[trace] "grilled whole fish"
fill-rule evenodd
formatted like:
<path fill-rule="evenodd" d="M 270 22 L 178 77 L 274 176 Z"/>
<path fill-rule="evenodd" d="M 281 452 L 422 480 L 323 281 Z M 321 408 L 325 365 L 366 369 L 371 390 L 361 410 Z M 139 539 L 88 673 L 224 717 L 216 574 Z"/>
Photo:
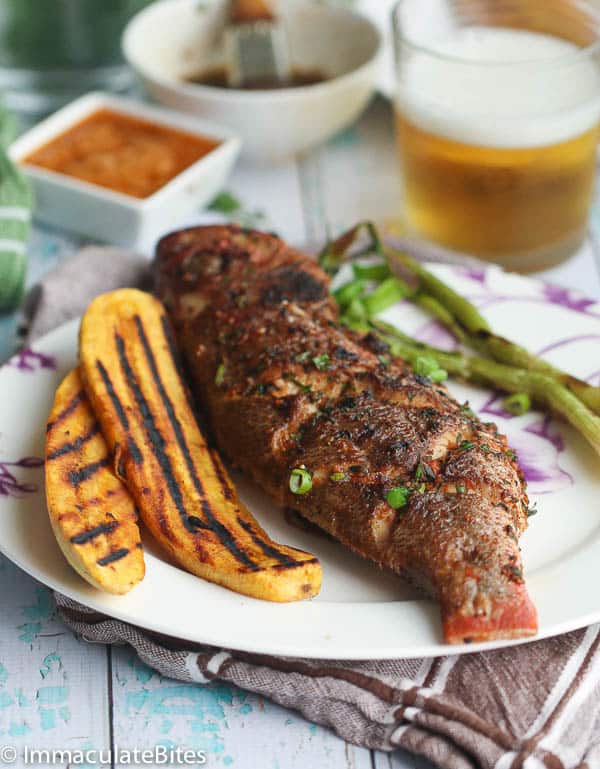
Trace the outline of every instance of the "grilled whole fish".
<path fill-rule="evenodd" d="M 199 401 L 207 416 L 219 448 L 278 502 L 314 523 L 358 553 L 408 579 L 440 602 L 445 639 L 450 643 L 526 637 L 537 632 L 536 612 L 524 585 L 518 539 L 527 524 L 528 498 L 515 456 L 494 424 L 484 424 L 452 398 L 445 387 L 414 374 L 401 359 L 391 359 L 377 339 L 359 336 L 339 325 L 336 306 L 329 294 L 329 278 L 310 257 L 292 249 L 276 236 L 225 226 L 184 229 L 160 240 L 155 263 L 156 290 L 171 314 Z M 304 493 L 292 493 L 289 479 L 295 468 L 302 472 Z"/>

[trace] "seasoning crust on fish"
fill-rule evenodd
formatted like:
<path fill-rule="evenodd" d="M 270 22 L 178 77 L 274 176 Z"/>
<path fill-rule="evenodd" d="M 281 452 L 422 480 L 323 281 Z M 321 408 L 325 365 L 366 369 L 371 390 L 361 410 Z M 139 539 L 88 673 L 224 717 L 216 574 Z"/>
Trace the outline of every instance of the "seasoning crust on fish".
<path fill-rule="evenodd" d="M 171 234 L 159 243 L 155 266 L 156 289 L 170 313 L 198 397 L 220 450 L 280 504 L 314 523 L 359 554 L 405 577 L 440 602 L 445 638 L 450 643 L 528 637 L 537 631 L 536 613 L 524 583 L 518 538 L 526 527 L 528 503 L 523 477 L 514 454 L 493 424 L 480 422 L 468 409 L 459 405 L 443 386 L 419 376 L 376 339 L 355 334 L 339 324 L 336 306 L 329 293 L 329 278 L 311 258 L 293 249 L 274 236 L 229 226 L 196 227 Z"/>

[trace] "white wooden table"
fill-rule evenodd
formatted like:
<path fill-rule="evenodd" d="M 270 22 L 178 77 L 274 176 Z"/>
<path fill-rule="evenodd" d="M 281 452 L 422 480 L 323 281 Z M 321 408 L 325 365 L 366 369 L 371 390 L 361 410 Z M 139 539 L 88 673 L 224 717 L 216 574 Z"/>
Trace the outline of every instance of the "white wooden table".
<path fill-rule="evenodd" d="M 158 743 L 206 750 L 208 766 L 247 769 L 322 769 L 337 767 L 349 769 L 403 769 L 432 766 L 405 753 L 383 754 L 348 745 L 325 729 L 311 724 L 297 714 L 226 685 L 184 685 L 161 677 L 141 663 L 128 648 L 107 648 L 80 642 L 56 619 L 48 591 L 0 556 L 0 744 L 46 748 L 151 748 Z M 279 168 L 259 170 L 240 165 L 227 188 L 243 205 L 236 215 L 263 228 L 274 230 L 294 243 L 322 243 L 327 232 L 337 232 L 360 219 L 387 220 L 398 213 L 398 187 L 390 108 L 378 99 L 355 127 L 333 140 L 328 146 Z M 593 296 L 600 297 L 600 270 L 597 250 L 592 238 L 580 252 L 564 266 L 543 274 L 549 280 L 580 289 Z M 30 283 L 79 246 L 78 237 L 37 227 L 32 238 Z M 8 354 L 16 321 L 13 317 L 0 319 L 0 359 Z"/>

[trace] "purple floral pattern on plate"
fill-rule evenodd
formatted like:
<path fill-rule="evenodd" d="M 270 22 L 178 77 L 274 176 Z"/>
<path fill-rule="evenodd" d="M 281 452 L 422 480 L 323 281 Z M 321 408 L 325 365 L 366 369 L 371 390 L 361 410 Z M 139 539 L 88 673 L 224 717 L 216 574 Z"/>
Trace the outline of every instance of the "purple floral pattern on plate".
<path fill-rule="evenodd" d="M 44 369 L 53 370 L 57 369 L 56 360 L 54 357 L 34 350 L 30 347 L 25 347 L 20 350 L 8 361 L 6 365 L 17 369 L 20 371 L 30 373 Z"/>
<path fill-rule="evenodd" d="M 516 423 L 521 420 L 515 419 L 507 429 L 507 434 L 512 445 L 516 452 L 528 483 L 528 490 L 534 494 L 542 494 L 554 492 L 573 484 L 574 480 L 571 474 L 562 468 L 559 461 L 561 453 L 565 451 L 565 444 L 557 422 L 547 415 L 537 418 L 519 430 Z M 513 424 L 517 429 L 513 430 Z"/>
<path fill-rule="evenodd" d="M 577 312 L 588 313 L 593 306 L 598 305 L 596 301 L 585 297 L 568 289 L 551 284 L 544 283 L 542 286 L 543 295 L 550 303 L 559 305 Z M 598 313 L 589 313 L 595 315 Z"/>
<path fill-rule="evenodd" d="M 29 470 L 34 469 L 38 469 L 44 465 L 44 458 L 29 456 L 14 462 L 0 461 L 0 496 L 8 496 L 19 497 L 30 493 L 34 493 L 38 491 L 38 485 L 33 483 L 21 482 L 14 473 L 14 468 L 19 468 Z"/>

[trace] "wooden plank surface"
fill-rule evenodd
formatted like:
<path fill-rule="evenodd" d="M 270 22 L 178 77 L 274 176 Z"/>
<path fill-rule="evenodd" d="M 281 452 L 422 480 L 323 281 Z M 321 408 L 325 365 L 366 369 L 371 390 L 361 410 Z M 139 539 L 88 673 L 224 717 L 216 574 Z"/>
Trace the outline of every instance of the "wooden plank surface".
<path fill-rule="evenodd" d="M 293 769 L 341 767 L 347 769 L 423 769 L 430 764 L 400 752 L 391 755 L 348 746 L 328 731 L 307 722 L 299 715 L 232 687 L 184 685 L 163 678 L 140 663 L 128 648 L 107 649 L 75 640 L 54 617 L 48 592 L 0 556 L 0 743 L 41 747 L 152 747 L 158 743 L 207 750 L 208 765 L 249 769 Z M 258 171 L 243 166 L 236 170 L 221 208 L 242 222 L 274 230 L 295 243 L 321 244 L 327 232 L 338 232 L 360 218 L 388 221 L 398 215 L 399 195 L 389 106 L 379 99 L 357 125 L 331 142 L 328 146 L 287 165 Z M 81 244 L 78 238 L 46 228 L 37 228 L 32 241 L 30 281 L 35 280 Z M 597 253 L 591 241 L 576 257 L 547 276 L 554 281 L 600 296 Z M 0 319 L 0 357 L 8 354 L 15 317 Z M 197 220 L 193 215 L 172 226 Z"/>
<path fill-rule="evenodd" d="M 109 710 L 106 648 L 79 641 L 56 619 L 53 601 L 48 590 L 22 572 L 0 555 L 0 745 L 10 745 L 22 750 L 25 745 L 51 749 L 107 748 L 109 741 Z"/>

